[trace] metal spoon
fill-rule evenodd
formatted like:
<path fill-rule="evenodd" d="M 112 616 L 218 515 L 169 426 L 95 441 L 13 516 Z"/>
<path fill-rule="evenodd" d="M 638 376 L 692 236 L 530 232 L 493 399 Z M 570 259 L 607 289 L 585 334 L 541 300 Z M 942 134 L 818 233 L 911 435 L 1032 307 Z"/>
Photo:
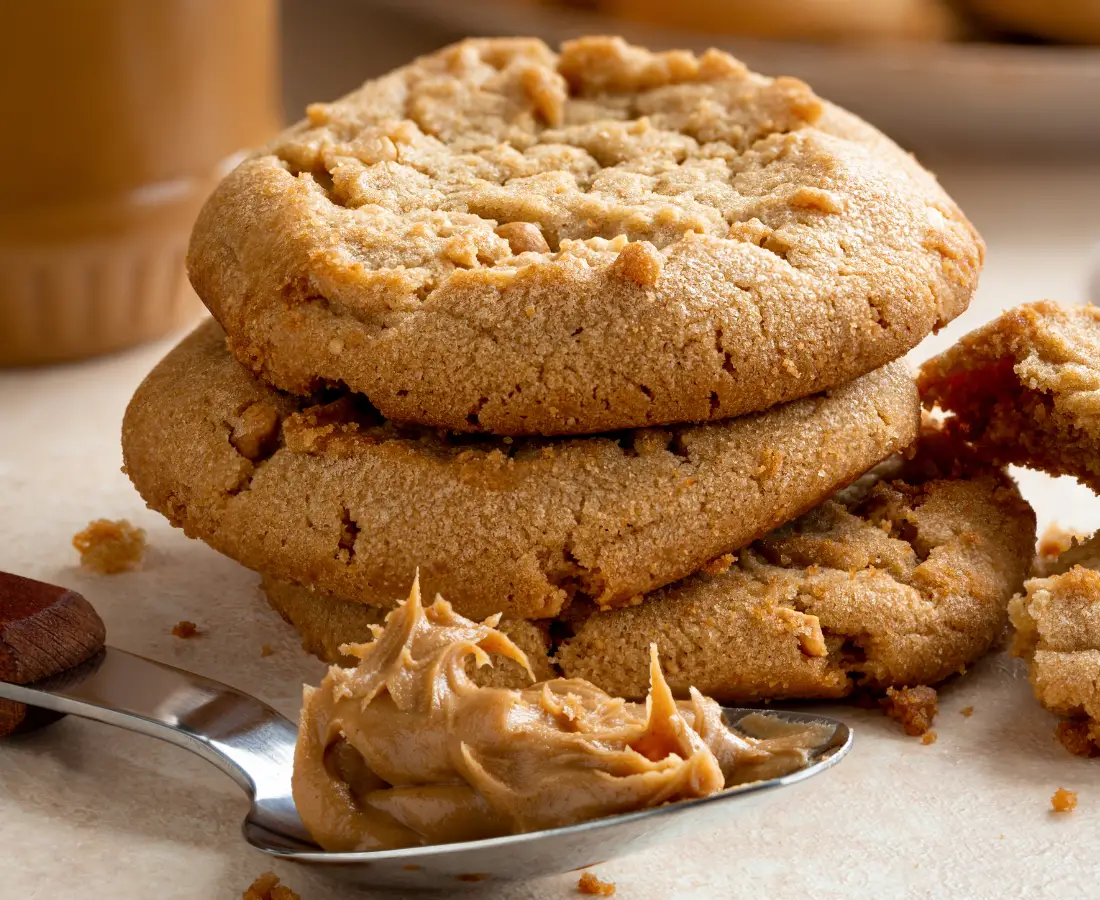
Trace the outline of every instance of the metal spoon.
<path fill-rule="evenodd" d="M 772 711 L 762 714 L 784 723 L 819 726 L 822 737 L 804 768 L 779 778 L 739 785 L 712 796 L 543 831 L 469 842 L 363 853 L 330 853 L 313 844 L 297 813 L 291 795 L 291 775 L 297 727 L 268 705 L 225 684 L 107 646 L 78 666 L 28 684 L 0 683 L 0 699 L 99 721 L 170 742 L 204 758 L 232 777 L 252 800 L 243 825 L 244 839 L 261 851 L 289 861 L 324 866 L 345 879 L 366 885 L 417 888 L 454 887 L 458 884 L 531 877 L 574 870 L 650 846 L 719 819 L 724 821 L 767 797 L 772 790 L 802 782 L 840 762 L 852 745 L 852 732 L 843 723 L 818 715 Z M 723 708 L 729 725 L 735 728 L 747 716 L 759 719 L 759 710 Z M 4 581 L 0 579 L 0 656 L 5 649 Z"/>

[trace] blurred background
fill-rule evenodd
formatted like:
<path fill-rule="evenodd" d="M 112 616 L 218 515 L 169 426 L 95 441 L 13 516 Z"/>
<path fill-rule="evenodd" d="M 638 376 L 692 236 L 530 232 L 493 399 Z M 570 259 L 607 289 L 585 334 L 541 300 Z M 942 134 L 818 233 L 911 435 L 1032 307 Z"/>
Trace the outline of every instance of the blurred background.
<path fill-rule="evenodd" d="M 291 119 L 313 98 L 336 96 L 365 78 L 397 66 L 412 57 L 468 35 L 535 35 L 553 43 L 584 34 L 619 34 L 653 49 L 722 47 L 740 57 L 749 67 L 770 75 L 791 74 L 808 81 L 819 94 L 867 118 L 910 150 L 1006 156 L 1096 156 L 1100 150 L 1100 0 L 681 0 L 283 0 L 284 96 Z"/>

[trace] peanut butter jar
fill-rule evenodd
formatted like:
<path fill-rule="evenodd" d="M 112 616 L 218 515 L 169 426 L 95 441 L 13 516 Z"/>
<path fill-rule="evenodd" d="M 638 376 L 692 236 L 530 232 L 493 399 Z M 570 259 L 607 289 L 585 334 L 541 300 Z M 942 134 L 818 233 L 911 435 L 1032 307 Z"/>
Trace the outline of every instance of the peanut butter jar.
<path fill-rule="evenodd" d="M 190 228 L 207 194 L 238 159 L 241 149 L 265 141 L 279 127 L 276 10 L 273 0 L 34 0 L 5 8 L 5 51 L 0 56 L 0 336 L 0 365 L 61 361 L 112 351 L 158 337 L 195 317 L 201 307 L 186 279 L 183 262 Z"/>

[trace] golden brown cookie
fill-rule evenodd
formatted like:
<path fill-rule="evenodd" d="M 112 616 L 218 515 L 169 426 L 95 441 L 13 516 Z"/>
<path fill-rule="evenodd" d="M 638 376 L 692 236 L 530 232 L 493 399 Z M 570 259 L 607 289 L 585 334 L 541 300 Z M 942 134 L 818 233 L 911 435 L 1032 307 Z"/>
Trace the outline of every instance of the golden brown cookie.
<path fill-rule="evenodd" d="M 995 27 L 1021 34 L 1071 43 L 1100 43 L 1100 0 L 963 0 L 963 5 L 979 15 L 985 21 Z"/>
<path fill-rule="evenodd" d="M 831 391 L 733 421 L 567 439 L 522 439 L 450 434 L 388 422 L 360 398 L 302 398 L 279 393 L 251 375 L 231 357 L 218 325 L 208 321 L 169 354 L 139 387 L 124 417 L 123 448 L 127 472 L 149 505 L 195 536 L 248 567 L 357 602 L 389 606 L 406 593 L 418 566 L 426 595 L 441 593 L 464 615 L 479 619 L 498 611 L 515 618 L 554 617 L 574 595 L 615 606 L 693 572 L 708 560 L 741 546 L 808 508 L 915 438 L 920 414 L 915 388 L 901 361 Z"/>
<path fill-rule="evenodd" d="M 1012 650 L 1030 661 L 1030 678 L 1037 698 L 1049 710 L 1072 720 L 1059 729 L 1059 735 L 1070 750 L 1084 756 L 1100 752 L 1100 532 L 1085 542 L 1076 542 L 1053 562 L 1046 563 L 1047 577 L 1030 579 L 1024 586 L 1025 592 L 1014 598 L 1010 606 L 1010 617 L 1016 630 Z"/>
<path fill-rule="evenodd" d="M 560 55 L 534 39 L 466 40 L 373 81 L 339 101 L 310 107 L 308 117 L 243 163 L 213 194 L 196 224 L 188 257 L 191 282 L 228 333 L 235 356 L 278 388 L 302 394 L 336 382 L 364 395 L 388 418 L 465 431 L 505 434 L 564 434 L 730 418 L 839 385 L 894 360 L 967 307 L 985 252 L 980 237 L 932 176 L 875 129 L 821 100 L 797 79 L 759 77 L 722 52 L 653 54 L 613 38 L 589 38 L 564 44 Z"/>
<path fill-rule="evenodd" d="M 923 365 L 918 381 L 924 403 L 950 413 L 949 426 L 975 445 L 979 452 L 996 464 L 1015 464 L 1041 469 L 1055 475 L 1071 475 L 1100 492 L 1100 310 L 1091 306 L 1071 306 L 1045 301 L 1011 309 L 998 318 L 962 338 L 956 345 Z"/>
<path fill-rule="evenodd" d="M 963 29 L 947 3 L 942 0 L 791 0 L 678 0 L 608 0 L 608 11 L 624 18 L 652 25 L 688 29 L 709 34 L 726 34 L 765 39 L 834 42 L 901 41 L 944 41 L 957 37 Z"/>
<path fill-rule="evenodd" d="M 647 646 L 656 641 L 669 684 L 681 694 L 691 686 L 726 703 L 786 698 L 826 698 L 847 696 L 858 685 L 873 689 L 935 683 L 964 668 L 988 650 L 1005 626 L 1007 603 L 1026 577 L 1035 543 L 1035 516 L 1006 474 L 968 459 L 932 438 L 915 458 L 876 484 L 844 492 L 742 551 L 736 563 L 724 574 L 698 575 L 648 596 L 640 606 L 593 614 L 557 651 L 556 659 L 565 676 L 588 679 L 613 694 L 637 698 L 647 693 Z"/>
<path fill-rule="evenodd" d="M 273 609 L 301 634 L 303 649 L 326 662 L 348 666 L 357 661 L 344 655 L 340 649 L 343 644 L 368 642 L 373 639 L 372 626 L 382 626 L 389 609 L 347 601 L 310 589 L 265 576 L 262 580 L 263 591 Z M 503 619 L 497 627 L 525 653 L 536 681 L 548 680 L 559 676 L 549 661 L 550 644 L 547 627 L 543 624 L 517 619 Z M 514 688 L 527 686 L 531 682 L 525 670 L 514 661 L 498 656 L 492 656 L 493 665 L 480 667 L 470 673 L 479 685 Z"/>

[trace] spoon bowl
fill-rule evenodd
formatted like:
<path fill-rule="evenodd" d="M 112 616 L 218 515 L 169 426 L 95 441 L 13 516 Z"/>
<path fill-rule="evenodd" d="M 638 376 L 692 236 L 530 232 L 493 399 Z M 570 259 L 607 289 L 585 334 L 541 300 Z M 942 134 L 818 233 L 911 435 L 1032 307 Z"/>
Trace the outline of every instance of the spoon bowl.
<path fill-rule="evenodd" d="M 376 887 L 447 888 L 572 871 L 645 848 L 736 815 L 765 800 L 777 789 L 800 784 L 840 762 L 852 746 L 852 731 L 841 722 L 813 714 L 723 707 L 728 726 L 750 736 L 761 722 L 811 727 L 819 739 L 809 752 L 807 765 L 782 777 L 737 785 L 714 795 L 547 830 L 475 841 L 380 851 L 340 853 L 323 851 L 312 842 L 296 811 L 291 793 L 291 776 L 297 731 L 295 724 L 256 698 L 216 681 L 107 646 L 84 664 L 25 686 L 0 682 L 0 698 L 103 722 L 171 742 L 203 757 L 235 779 L 252 801 L 242 829 L 245 839 L 258 850 L 283 860 L 322 867 L 344 880 Z"/>

